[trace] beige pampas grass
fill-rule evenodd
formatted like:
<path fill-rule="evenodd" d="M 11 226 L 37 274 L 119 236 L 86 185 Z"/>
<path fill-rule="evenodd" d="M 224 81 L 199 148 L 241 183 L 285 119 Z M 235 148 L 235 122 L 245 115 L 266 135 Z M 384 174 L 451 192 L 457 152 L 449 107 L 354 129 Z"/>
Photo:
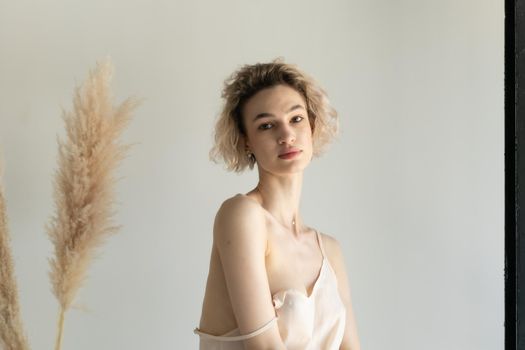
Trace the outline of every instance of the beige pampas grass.
<path fill-rule="evenodd" d="M 29 349 L 28 342 L 23 330 L 20 314 L 16 280 L 14 276 L 14 267 L 10 249 L 10 240 L 7 225 L 7 217 L 5 201 L 1 182 L 0 185 L 0 348 L 7 350 L 24 350 Z M 2 170 L 0 166 L 0 181 L 2 177 Z"/>
<path fill-rule="evenodd" d="M 65 142 L 59 142 L 58 169 L 55 176 L 54 189 L 56 212 L 47 229 L 50 238 L 54 246 L 55 257 L 50 260 L 51 269 L 50 276 L 53 292 L 60 305 L 60 310 L 55 350 L 61 348 L 64 314 L 71 305 L 79 289 L 85 280 L 88 267 L 94 257 L 94 253 L 108 235 L 117 231 L 118 227 L 112 225 L 113 186 L 115 182 L 114 171 L 129 147 L 119 144 L 116 140 L 130 120 L 131 113 L 138 104 L 136 99 L 128 99 L 118 106 L 114 108 L 110 88 L 113 67 L 107 59 L 104 63 L 98 63 L 96 69 L 90 72 L 84 84 L 76 89 L 73 111 L 63 115 L 66 126 L 67 138 Z"/>

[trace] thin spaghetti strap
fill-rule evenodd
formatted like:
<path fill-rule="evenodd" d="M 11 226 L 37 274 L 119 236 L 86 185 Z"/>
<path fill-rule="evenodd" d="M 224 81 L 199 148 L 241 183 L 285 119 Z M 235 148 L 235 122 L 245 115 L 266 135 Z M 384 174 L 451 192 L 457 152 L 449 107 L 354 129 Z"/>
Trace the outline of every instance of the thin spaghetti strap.
<path fill-rule="evenodd" d="M 324 249 L 324 247 L 322 241 L 321 235 L 318 230 L 314 230 L 316 231 L 317 238 L 321 251 L 323 258 L 327 257 L 326 256 Z"/>
<path fill-rule="evenodd" d="M 216 336 L 201 332 L 198 328 L 195 328 L 194 333 L 199 335 L 202 337 L 215 340 L 222 341 L 239 341 L 248 339 L 256 336 L 262 333 L 268 329 L 274 324 L 278 317 L 274 316 L 271 320 L 261 327 L 250 333 L 244 335 L 234 336 Z"/>

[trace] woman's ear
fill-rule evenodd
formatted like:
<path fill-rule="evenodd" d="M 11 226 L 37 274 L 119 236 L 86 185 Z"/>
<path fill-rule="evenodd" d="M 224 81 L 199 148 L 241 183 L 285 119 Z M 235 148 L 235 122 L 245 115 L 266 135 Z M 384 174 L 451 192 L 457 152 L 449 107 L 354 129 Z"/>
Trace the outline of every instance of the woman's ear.
<path fill-rule="evenodd" d="M 244 144 L 244 149 L 246 150 L 250 148 L 249 140 L 248 139 L 246 135 L 242 135 L 241 133 L 240 140 L 241 144 Z"/>

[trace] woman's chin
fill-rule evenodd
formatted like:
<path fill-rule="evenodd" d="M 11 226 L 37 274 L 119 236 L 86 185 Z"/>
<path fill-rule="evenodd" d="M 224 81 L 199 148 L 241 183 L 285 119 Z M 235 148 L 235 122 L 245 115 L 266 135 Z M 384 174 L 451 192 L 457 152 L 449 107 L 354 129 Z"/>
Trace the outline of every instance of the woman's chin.
<path fill-rule="evenodd" d="M 300 161 L 298 160 L 296 161 L 282 161 L 276 164 L 272 164 L 271 166 L 266 166 L 266 167 L 259 165 L 259 171 L 262 166 L 265 172 L 272 173 L 278 175 L 291 175 L 304 172 L 310 163 L 310 161 L 307 162 L 303 160 Z"/>

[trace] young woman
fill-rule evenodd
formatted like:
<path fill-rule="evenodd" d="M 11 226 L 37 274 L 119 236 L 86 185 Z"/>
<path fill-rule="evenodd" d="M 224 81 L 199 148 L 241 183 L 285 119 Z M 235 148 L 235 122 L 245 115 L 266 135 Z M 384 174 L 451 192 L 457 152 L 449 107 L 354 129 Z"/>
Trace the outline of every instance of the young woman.
<path fill-rule="evenodd" d="M 270 63 L 244 66 L 227 80 L 222 95 L 226 102 L 215 129 L 215 145 L 210 154 L 211 158 L 224 160 L 229 170 L 240 171 L 257 165 L 259 180 L 255 188 L 245 194 L 238 194 L 224 201 L 215 218 L 211 259 L 200 324 L 194 332 L 200 336 L 200 349 L 318 349 L 322 350 L 339 349 L 360 350 L 355 319 L 353 314 L 349 285 L 340 246 L 335 239 L 306 225 L 299 212 L 303 173 L 313 157 L 318 155 L 337 133 L 337 114 L 330 105 L 325 93 L 315 82 L 296 67 L 276 60 Z"/>

